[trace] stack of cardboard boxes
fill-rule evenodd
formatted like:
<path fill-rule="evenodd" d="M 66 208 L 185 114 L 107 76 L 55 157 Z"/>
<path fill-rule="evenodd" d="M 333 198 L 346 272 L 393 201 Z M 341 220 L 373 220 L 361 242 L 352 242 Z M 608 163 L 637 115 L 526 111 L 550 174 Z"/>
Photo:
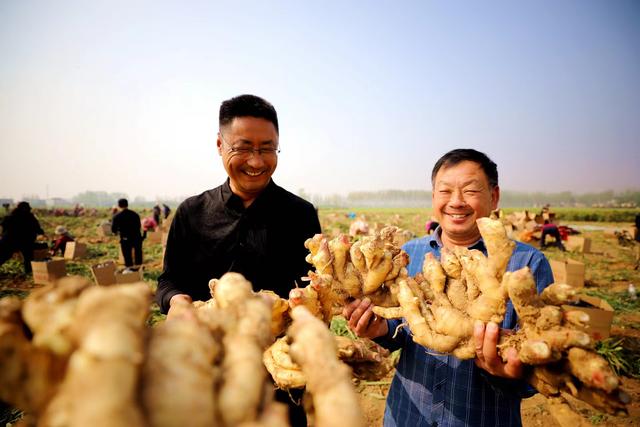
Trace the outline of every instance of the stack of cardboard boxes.
<path fill-rule="evenodd" d="M 594 339 L 599 340 L 607 338 L 610 334 L 610 330 L 614 312 L 612 307 L 605 301 L 599 298 L 586 295 L 580 293 L 578 305 L 562 305 L 563 311 L 580 311 L 588 314 L 590 319 L 588 325 L 585 329 Z M 585 264 L 571 259 L 563 261 L 550 260 L 555 283 L 565 283 L 577 289 L 583 289 L 585 282 Z"/>

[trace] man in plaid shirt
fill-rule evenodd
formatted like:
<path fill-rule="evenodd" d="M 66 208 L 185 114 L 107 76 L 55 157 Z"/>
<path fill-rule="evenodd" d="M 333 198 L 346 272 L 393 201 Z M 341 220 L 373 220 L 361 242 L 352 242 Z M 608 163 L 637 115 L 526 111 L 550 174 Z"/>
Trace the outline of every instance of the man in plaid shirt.
<path fill-rule="evenodd" d="M 395 333 L 402 321 L 379 318 L 373 314 L 371 302 L 367 298 L 353 301 L 343 310 L 350 326 L 358 335 L 375 339 L 379 343 L 392 350 L 402 348 L 400 360 L 390 388 L 385 411 L 384 426 L 521 426 L 520 400 L 536 392 L 523 381 L 523 367 L 514 348 L 508 350 L 506 363 L 498 356 L 497 347 L 500 329 L 513 329 L 518 321 L 510 300 L 502 324 L 489 323 L 485 326 L 479 321 L 475 326 L 476 359 L 472 360 L 460 360 L 450 355 L 442 355 L 414 343 L 408 326 L 403 326 Z M 434 214 L 440 225 L 432 235 L 410 241 L 403 248 L 410 257 L 408 272 L 411 277 L 420 272 L 426 253 L 432 253 L 439 259 L 442 247 L 452 248 L 458 246 L 481 250 L 486 254 L 486 249 L 476 224 L 476 219 L 487 216 L 498 207 L 499 195 L 497 166 L 483 153 L 470 149 L 457 149 L 446 154 L 435 164 L 432 174 L 432 197 Z M 526 266 L 531 269 L 539 292 L 554 281 L 550 266 L 543 253 L 528 245 L 517 242 L 506 270 L 514 271 Z"/>

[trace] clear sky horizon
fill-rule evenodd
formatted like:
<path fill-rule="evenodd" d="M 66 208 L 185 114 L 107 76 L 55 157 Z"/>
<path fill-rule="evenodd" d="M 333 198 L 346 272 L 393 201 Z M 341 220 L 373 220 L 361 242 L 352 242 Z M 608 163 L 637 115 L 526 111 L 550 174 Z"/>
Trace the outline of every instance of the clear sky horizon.
<path fill-rule="evenodd" d="M 640 189 L 640 2 L 579 0 L 522 2 L 349 1 L 305 2 L 126 1 L 4 0 L 0 8 L 0 197 L 70 197 L 86 190 L 116 192 L 152 199 L 193 195 L 221 184 L 227 178 L 215 148 L 218 110 L 221 101 L 243 93 L 254 93 L 272 102 L 279 113 L 281 154 L 274 181 L 290 191 L 324 195 L 390 189 L 430 189 L 430 169 L 441 155 L 454 148 L 473 148 L 486 152 L 498 165 L 503 190 L 583 193 Z"/>

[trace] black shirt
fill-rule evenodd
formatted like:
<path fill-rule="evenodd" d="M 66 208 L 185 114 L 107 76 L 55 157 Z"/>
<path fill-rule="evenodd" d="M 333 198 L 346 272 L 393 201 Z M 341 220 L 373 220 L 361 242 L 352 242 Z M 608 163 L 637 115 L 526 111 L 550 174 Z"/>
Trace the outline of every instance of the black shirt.
<path fill-rule="evenodd" d="M 115 234 L 120 234 L 121 240 L 129 240 L 134 241 L 141 240 L 141 221 L 139 215 L 135 212 L 127 208 L 118 213 L 113 217 L 112 224 L 112 232 Z"/>
<path fill-rule="evenodd" d="M 25 246 L 29 246 L 33 244 L 37 236 L 44 234 L 44 233 L 36 217 L 29 211 L 21 211 L 16 209 L 2 220 L 2 239 L 6 239 L 7 242 L 20 247 Z"/>
<path fill-rule="evenodd" d="M 178 207 L 169 232 L 164 260 L 164 269 L 159 278 L 156 299 L 163 313 L 167 312 L 171 297 L 180 293 L 188 294 L 195 300 L 206 300 L 210 298 L 208 283 L 210 279 L 217 278 L 230 271 L 241 273 L 252 283 L 254 290 L 269 289 L 286 298 L 296 282 L 301 285 L 300 278 L 306 275 L 312 266 L 305 261 L 307 251 L 303 242 L 321 230 L 317 214 L 312 204 L 276 185 L 272 180 L 264 190 L 246 209 L 241 198 L 232 193 L 228 179 L 223 185 L 187 199 Z"/>

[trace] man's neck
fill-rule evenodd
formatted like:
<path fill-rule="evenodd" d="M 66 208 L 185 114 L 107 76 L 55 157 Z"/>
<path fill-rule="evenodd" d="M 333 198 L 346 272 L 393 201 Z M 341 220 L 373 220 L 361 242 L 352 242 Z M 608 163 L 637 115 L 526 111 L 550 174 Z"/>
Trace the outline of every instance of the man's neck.
<path fill-rule="evenodd" d="M 251 205 L 264 190 L 263 188 L 259 193 L 248 193 L 237 190 L 233 184 L 234 183 L 230 183 L 230 188 L 233 194 L 239 197 L 242 201 L 244 207 L 247 208 Z"/>

